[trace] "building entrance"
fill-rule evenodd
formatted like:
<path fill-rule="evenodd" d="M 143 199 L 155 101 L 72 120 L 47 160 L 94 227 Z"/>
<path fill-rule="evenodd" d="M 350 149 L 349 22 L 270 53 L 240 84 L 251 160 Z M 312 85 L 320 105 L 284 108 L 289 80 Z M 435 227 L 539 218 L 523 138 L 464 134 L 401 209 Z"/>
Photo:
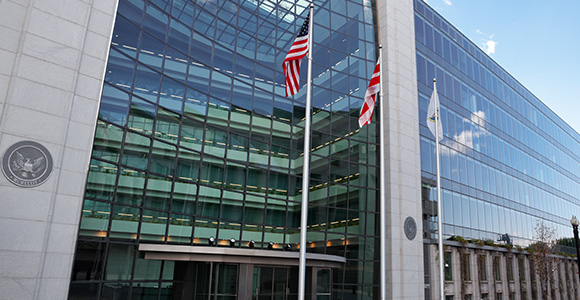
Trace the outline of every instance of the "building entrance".
<path fill-rule="evenodd" d="M 265 300 L 293 300 L 298 298 L 298 266 L 277 266 L 206 262 L 179 262 L 174 274 L 180 283 L 174 286 L 173 298 L 187 300 L 191 299 L 198 300 L 229 300 L 242 299 Z M 331 268 L 307 267 L 305 299 L 330 299 L 331 293 Z"/>
<path fill-rule="evenodd" d="M 216 247 L 146 244 L 140 244 L 139 249 L 144 255 L 144 259 L 174 261 L 174 282 L 172 292 L 172 299 L 194 300 L 232 300 L 236 299 L 247 300 L 292 300 L 298 298 L 298 266 L 299 256 L 298 252 Z M 332 269 L 343 267 L 346 261 L 344 257 L 322 254 L 306 253 L 305 299 L 331 299 Z"/>

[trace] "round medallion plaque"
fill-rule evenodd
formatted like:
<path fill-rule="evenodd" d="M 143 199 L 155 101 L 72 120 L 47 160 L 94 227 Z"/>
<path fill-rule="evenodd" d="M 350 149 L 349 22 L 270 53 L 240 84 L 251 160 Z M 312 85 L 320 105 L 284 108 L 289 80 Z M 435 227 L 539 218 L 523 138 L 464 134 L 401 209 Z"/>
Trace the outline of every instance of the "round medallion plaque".
<path fill-rule="evenodd" d="M 49 151 L 39 143 L 31 141 L 22 141 L 16 143 L 7 149 L 2 158 L 2 171 L 6 178 L 12 183 L 21 187 L 35 187 L 44 183 L 51 175 L 53 167 L 53 162 Z"/>
<path fill-rule="evenodd" d="M 409 240 L 413 240 L 415 237 L 417 232 L 417 228 L 415 220 L 411 217 L 407 217 L 404 222 L 404 231 L 406 236 Z"/>

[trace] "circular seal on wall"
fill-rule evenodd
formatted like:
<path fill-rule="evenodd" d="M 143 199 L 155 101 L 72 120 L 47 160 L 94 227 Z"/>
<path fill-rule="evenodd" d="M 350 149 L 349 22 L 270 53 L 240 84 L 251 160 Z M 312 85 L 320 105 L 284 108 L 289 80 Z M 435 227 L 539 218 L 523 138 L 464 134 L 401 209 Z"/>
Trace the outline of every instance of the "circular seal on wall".
<path fill-rule="evenodd" d="M 53 162 L 49 151 L 39 143 L 31 141 L 22 141 L 16 143 L 7 149 L 2 158 L 2 171 L 6 178 L 12 183 L 21 187 L 35 187 L 44 183 L 51 175 L 53 167 Z"/>
<path fill-rule="evenodd" d="M 404 231 L 406 236 L 409 240 L 413 240 L 415 237 L 417 232 L 417 228 L 415 220 L 411 217 L 407 217 L 404 222 Z"/>

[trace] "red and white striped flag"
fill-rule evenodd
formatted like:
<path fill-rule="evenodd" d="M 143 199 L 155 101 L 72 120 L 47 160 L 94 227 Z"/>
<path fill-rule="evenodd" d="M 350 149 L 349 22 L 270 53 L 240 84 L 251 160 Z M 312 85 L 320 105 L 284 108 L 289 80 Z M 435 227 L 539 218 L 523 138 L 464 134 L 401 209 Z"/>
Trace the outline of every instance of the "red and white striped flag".
<path fill-rule="evenodd" d="M 283 63 L 283 68 L 285 77 L 286 93 L 287 97 L 298 93 L 299 89 L 299 83 L 301 60 L 308 52 L 309 27 L 310 13 L 309 13 L 303 25 Z"/>
<path fill-rule="evenodd" d="M 362 127 L 366 125 L 371 123 L 375 106 L 377 93 L 380 91 L 380 59 L 378 60 L 368 87 L 365 93 L 363 107 L 362 105 L 359 120 L 359 126 Z"/>

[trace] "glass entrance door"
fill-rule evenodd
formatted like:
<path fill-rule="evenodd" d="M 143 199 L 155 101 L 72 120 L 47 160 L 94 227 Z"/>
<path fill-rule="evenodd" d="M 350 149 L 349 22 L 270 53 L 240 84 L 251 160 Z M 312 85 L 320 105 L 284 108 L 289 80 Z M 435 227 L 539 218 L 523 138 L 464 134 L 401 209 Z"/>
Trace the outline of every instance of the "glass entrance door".
<path fill-rule="evenodd" d="M 297 299 L 298 289 L 298 269 L 295 267 L 289 267 L 255 266 L 253 272 L 253 285 L 252 294 L 254 300 L 278 300 Z"/>
<path fill-rule="evenodd" d="M 298 266 L 280 266 L 226 263 L 206 262 L 187 262 L 182 264 L 176 264 L 175 275 L 179 279 L 174 286 L 172 294 L 173 299 L 194 300 L 234 300 L 238 299 L 267 300 L 296 300 L 298 296 Z M 330 299 L 331 293 L 332 271 L 328 268 L 307 267 L 305 282 L 305 299 L 318 299 L 323 300 Z"/>
<path fill-rule="evenodd" d="M 238 264 L 214 263 L 209 262 L 207 263 L 194 263 L 191 269 L 193 280 L 191 280 L 193 289 L 192 298 L 186 296 L 181 299 L 208 300 L 233 300 L 238 299 Z"/>
<path fill-rule="evenodd" d="M 294 300 L 298 298 L 298 282 L 299 278 L 298 271 L 298 267 L 268 266 L 254 266 L 253 270 L 252 297 L 253 300 Z M 330 299 L 331 295 L 332 272 L 330 268 L 306 267 L 305 290 L 305 299 L 310 299 L 325 300 Z M 313 298 L 313 291 L 315 294 Z"/>

